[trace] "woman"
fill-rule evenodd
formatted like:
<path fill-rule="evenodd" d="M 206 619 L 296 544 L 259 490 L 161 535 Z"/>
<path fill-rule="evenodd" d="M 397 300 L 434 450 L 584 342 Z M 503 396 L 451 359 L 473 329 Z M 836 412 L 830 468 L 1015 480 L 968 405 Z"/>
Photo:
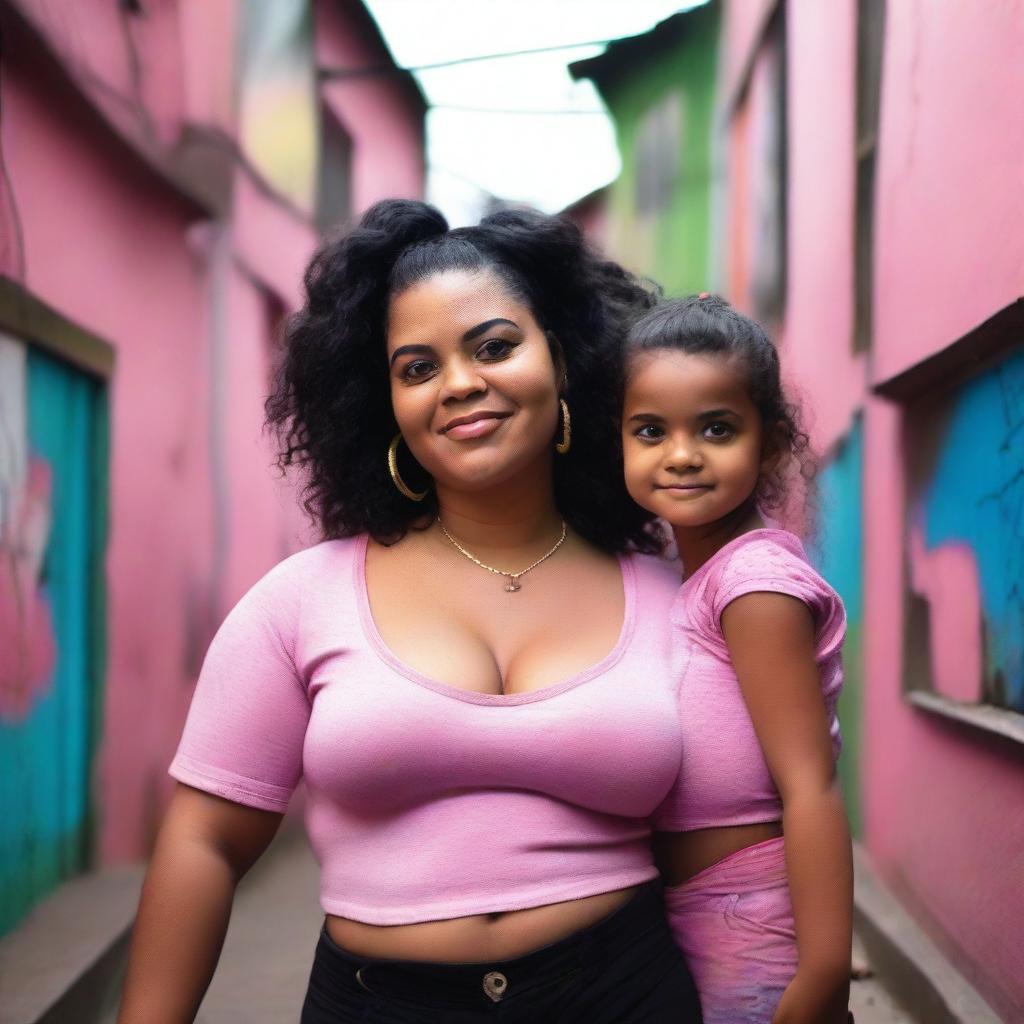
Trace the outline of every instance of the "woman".
<path fill-rule="evenodd" d="M 322 249 L 307 274 L 307 305 L 290 325 L 287 357 L 267 412 L 284 437 L 283 462 L 306 467 L 308 503 L 328 540 L 285 561 L 260 581 L 227 618 L 207 657 L 172 773 L 179 781 L 144 887 L 120 1022 L 191 1021 L 217 961 L 235 884 L 270 841 L 300 775 L 308 787 L 307 827 L 322 870 L 321 901 L 326 914 L 303 1011 L 303 1022 L 461 1020 L 629 1022 L 700 1021 L 693 984 L 665 924 L 646 821 L 675 778 L 681 752 L 664 628 L 675 587 L 672 572 L 655 559 L 620 553 L 658 549 L 614 471 L 616 350 L 627 323 L 652 297 L 618 266 L 596 260 L 571 224 L 520 212 L 497 213 L 476 227 L 450 231 L 438 211 L 419 202 L 384 201 L 368 212 L 357 230 Z"/>

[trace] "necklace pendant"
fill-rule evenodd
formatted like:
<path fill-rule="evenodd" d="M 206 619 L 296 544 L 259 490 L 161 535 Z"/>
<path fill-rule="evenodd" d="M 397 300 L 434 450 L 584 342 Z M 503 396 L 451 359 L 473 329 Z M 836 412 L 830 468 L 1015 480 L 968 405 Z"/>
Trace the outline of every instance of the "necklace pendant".
<path fill-rule="evenodd" d="M 507 592 L 511 593 L 521 590 L 521 585 L 516 576 L 512 576 L 504 589 Z"/>

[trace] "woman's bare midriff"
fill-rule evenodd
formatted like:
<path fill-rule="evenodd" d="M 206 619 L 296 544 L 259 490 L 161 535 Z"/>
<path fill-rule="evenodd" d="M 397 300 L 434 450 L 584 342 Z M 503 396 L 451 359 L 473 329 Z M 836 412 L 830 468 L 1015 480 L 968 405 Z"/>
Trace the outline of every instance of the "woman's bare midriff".
<path fill-rule="evenodd" d="M 326 927 L 332 940 L 349 953 L 375 959 L 391 959 L 449 963 L 494 962 L 515 958 L 566 938 L 611 915 L 628 901 L 636 891 L 635 887 L 564 902 L 520 910 L 395 926 L 376 926 L 334 916 L 327 916 Z"/>
<path fill-rule="evenodd" d="M 783 835 L 782 822 L 776 821 L 747 825 L 702 829 L 676 833 L 656 833 L 654 841 L 655 858 L 666 886 L 681 884 L 726 857 L 748 847 Z"/>

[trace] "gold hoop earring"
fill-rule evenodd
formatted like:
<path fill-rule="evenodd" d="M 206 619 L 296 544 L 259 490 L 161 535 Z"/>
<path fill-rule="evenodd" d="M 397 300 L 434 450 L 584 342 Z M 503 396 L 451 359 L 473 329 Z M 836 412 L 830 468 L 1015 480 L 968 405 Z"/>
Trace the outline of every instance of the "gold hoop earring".
<path fill-rule="evenodd" d="M 562 437 L 560 442 L 556 444 L 556 450 L 559 454 L 563 455 L 569 452 L 571 445 L 571 420 L 569 408 L 566 401 L 560 398 L 559 402 L 562 414 Z"/>
<path fill-rule="evenodd" d="M 398 446 L 402 439 L 402 435 L 399 431 L 390 443 L 387 457 L 389 473 L 397 489 L 405 496 L 413 501 L 420 502 L 427 496 L 428 491 L 414 492 L 404 481 L 399 472 L 397 462 L 397 452 Z"/>

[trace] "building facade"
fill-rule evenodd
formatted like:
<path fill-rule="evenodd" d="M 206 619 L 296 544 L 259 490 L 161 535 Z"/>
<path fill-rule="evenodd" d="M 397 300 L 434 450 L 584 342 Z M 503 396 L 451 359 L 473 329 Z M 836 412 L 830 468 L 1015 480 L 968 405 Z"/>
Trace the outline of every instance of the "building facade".
<path fill-rule="evenodd" d="M 615 121 L 624 169 L 619 179 L 569 213 L 632 270 L 650 274 L 672 293 L 715 290 L 768 325 L 779 343 L 785 374 L 800 401 L 821 461 L 811 551 L 844 599 L 848 615 L 840 772 L 853 828 L 866 864 L 977 995 L 1006 1020 L 1019 1019 L 1024 1002 L 1024 875 L 1024 428 L 1024 124 L 1017 99 L 1024 94 L 1024 1 L 915 5 L 883 0 L 711 0 L 571 68 L 576 76 L 594 78 Z"/>
<path fill-rule="evenodd" d="M 177 0 L 96 5 L 0 2 L 3 172 L 0 189 L 0 766 L 0 934 L 63 880 L 92 867 L 139 859 L 149 851 L 171 783 L 166 773 L 207 643 L 226 611 L 264 571 L 310 538 L 293 490 L 275 473 L 273 444 L 262 433 L 262 406 L 276 361 L 279 321 L 301 302 L 301 276 L 323 230 L 349 221 L 379 197 L 423 195 L 423 98 L 409 74 L 397 70 L 370 15 L 353 1 Z"/>
<path fill-rule="evenodd" d="M 749 0 L 725 4 L 721 113 L 729 170 L 725 280 L 731 299 L 776 325 L 787 372 L 804 396 L 822 462 L 818 556 L 846 600 L 851 627 L 846 656 L 849 683 L 840 712 L 847 744 L 841 765 L 856 832 L 875 869 L 951 963 L 1005 1020 L 1018 1019 L 1024 1004 L 1024 887 L 1024 636 L 1022 511 L 1024 503 L 1024 288 L 1024 125 L 1014 99 L 1024 91 L 1024 3 L 910 4 L 879 1 Z"/>
<path fill-rule="evenodd" d="M 681 294 L 705 288 L 714 264 L 715 177 L 722 169 L 716 158 L 713 127 L 720 10 L 717 2 L 667 18 L 648 33 L 613 42 L 602 55 L 570 65 L 573 77 L 593 80 L 614 122 L 623 170 L 612 184 L 568 210 L 569 216 L 579 215 L 590 236 L 626 265 L 657 280 L 669 294 Z"/>

